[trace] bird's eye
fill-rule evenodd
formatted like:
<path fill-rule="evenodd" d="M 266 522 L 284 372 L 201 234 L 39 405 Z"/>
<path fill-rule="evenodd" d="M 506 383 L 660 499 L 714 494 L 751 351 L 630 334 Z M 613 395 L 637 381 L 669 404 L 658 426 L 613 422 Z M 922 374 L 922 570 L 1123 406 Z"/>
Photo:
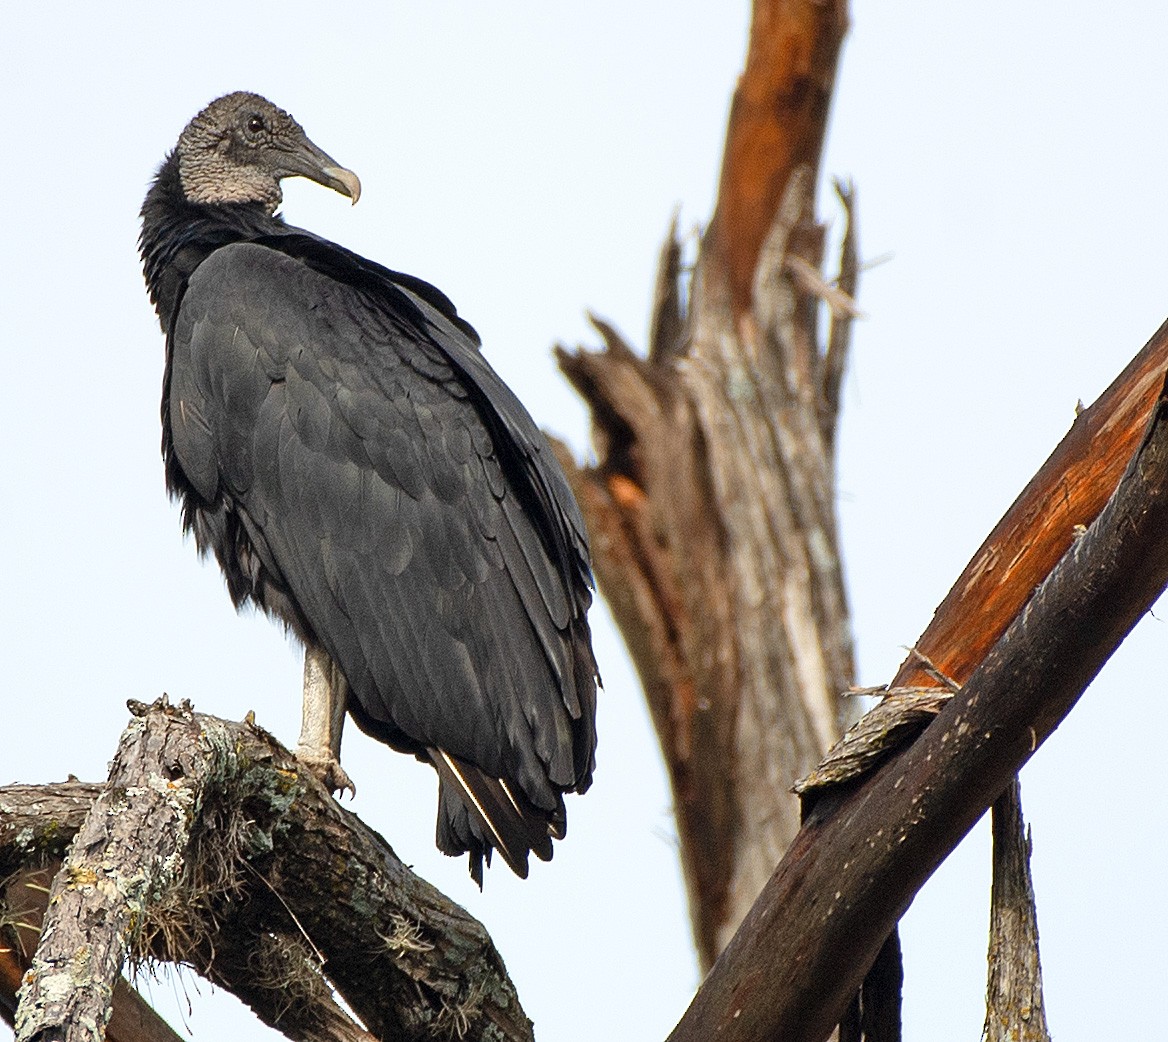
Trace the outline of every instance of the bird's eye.
<path fill-rule="evenodd" d="M 261 115 L 255 114 L 247 120 L 247 129 L 249 133 L 255 134 L 259 133 L 265 129 L 265 122 Z"/>

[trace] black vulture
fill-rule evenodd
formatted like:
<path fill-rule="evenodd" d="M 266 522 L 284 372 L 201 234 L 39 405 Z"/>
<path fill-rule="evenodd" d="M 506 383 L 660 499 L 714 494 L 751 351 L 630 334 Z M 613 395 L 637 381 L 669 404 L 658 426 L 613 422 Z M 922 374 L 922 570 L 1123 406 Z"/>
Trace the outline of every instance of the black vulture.
<path fill-rule="evenodd" d="M 140 247 L 146 282 L 167 341 L 161 417 L 166 482 L 201 553 L 214 552 L 236 607 L 252 602 L 288 626 L 305 645 L 304 724 L 297 752 L 333 790 L 353 786 L 339 765 L 340 731 L 346 709 L 365 733 L 433 765 L 439 774 L 438 847 L 448 854 L 467 853 L 476 882 L 495 848 L 517 874 L 526 876 L 529 852 L 547 860 L 567 828 L 563 794 L 587 790 L 594 768 L 597 673 L 586 614 L 591 602 L 590 558 L 583 519 L 552 450 L 520 402 L 484 359 L 477 334 L 439 290 L 417 278 L 390 270 L 287 222 L 278 213 L 282 177 L 304 176 L 357 200 L 360 181 L 311 142 L 293 117 L 258 95 L 240 92 L 216 99 L 190 122 L 163 163 L 143 203 Z"/>

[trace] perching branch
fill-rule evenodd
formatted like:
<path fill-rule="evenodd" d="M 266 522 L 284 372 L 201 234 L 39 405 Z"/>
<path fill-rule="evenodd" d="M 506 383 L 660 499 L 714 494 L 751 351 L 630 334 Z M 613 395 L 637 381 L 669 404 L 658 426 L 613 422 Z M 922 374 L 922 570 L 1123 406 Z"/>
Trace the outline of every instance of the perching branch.
<path fill-rule="evenodd" d="M 494 1040 L 530 1040 L 531 1030 L 500 959 L 482 926 L 402 865 L 379 836 L 342 808 L 270 736 L 249 724 L 235 724 L 157 704 L 127 728 L 107 785 L 84 812 L 76 789 L 0 788 L 0 866 L 26 865 L 80 834 L 54 884 L 51 906 L 18 1012 L 18 1039 L 96 1039 L 121 962 L 156 957 L 182 962 L 247 1002 L 262 1020 L 294 1039 L 430 1039 L 441 1035 Z M 365 1027 L 354 1022 L 331 998 L 334 987 Z M 54 800 L 55 818 L 44 817 L 45 800 Z M 101 955 L 78 963 L 78 950 Z"/>

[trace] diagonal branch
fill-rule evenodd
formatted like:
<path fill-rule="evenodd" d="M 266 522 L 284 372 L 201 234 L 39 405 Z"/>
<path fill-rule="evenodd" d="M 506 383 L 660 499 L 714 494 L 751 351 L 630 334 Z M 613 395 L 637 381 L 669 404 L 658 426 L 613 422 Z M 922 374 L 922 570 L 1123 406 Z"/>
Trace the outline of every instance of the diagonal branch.
<path fill-rule="evenodd" d="M 111 768 L 109 784 L 97 798 L 53 886 L 40 940 L 22 988 L 15 1023 L 18 1042 L 102 1040 L 112 1010 L 114 987 L 153 896 L 171 891 L 178 881 L 183 851 L 205 782 L 206 763 L 202 757 L 175 755 L 150 725 L 131 725 Z M 196 785 L 175 784 L 194 775 Z"/>
<path fill-rule="evenodd" d="M 1168 323 L 1164 324 L 1091 407 L 1080 411 L 1069 431 L 981 545 L 951 589 L 889 686 L 857 693 L 884 694 L 882 702 L 855 725 L 812 772 L 794 786 L 800 794 L 812 794 L 859 777 L 898 748 L 913 740 L 949 699 L 948 687 L 967 679 L 1058 560 L 1099 513 L 1114 492 L 1158 402 L 1158 389 L 1168 366 Z"/>
<path fill-rule="evenodd" d="M 982 544 L 935 613 L 934 617 L 892 682 L 894 687 L 929 682 L 921 665 L 922 655 L 955 680 L 963 683 L 1026 602 L 1035 586 L 1043 580 L 1083 529 L 1096 518 L 1115 489 L 1146 428 L 1168 364 L 1168 323 L 1164 324 L 1096 402 L 1076 416 L 1073 426 Z"/>
<path fill-rule="evenodd" d="M 25 972 L 29 968 L 48 904 L 50 884 L 61 868 L 60 860 L 52 859 L 43 868 L 20 871 L 8 877 L 7 885 L 0 889 L 0 918 L 9 924 L 9 939 L 0 945 L 0 1018 L 13 1026 L 16 1009 L 16 995 Z M 112 1010 L 105 1036 L 107 1042 L 184 1042 L 181 1038 L 123 978 L 114 982 Z M 86 786 L 96 799 L 98 786 Z M 35 818 L 32 826 L 44 825 L 44 818 Z"/>
<path fill-rule="evenodd" d="M 1111 499 L 1089 530 L 1076 540 L 971 677 L 916 742 L 855 787 L 822 796 L 734 939 L 723 953 L 670 1039 L 679 1042 L 717 1037 L 725 1042 L 758 1038 L 797 1042 L 820 1042 L 839 1019 L 879 949 L 917 890 L 1072 708 L 1092 678 L 1168 583 L 1168 400 L 1161 389 L 1147 433 Z"/>

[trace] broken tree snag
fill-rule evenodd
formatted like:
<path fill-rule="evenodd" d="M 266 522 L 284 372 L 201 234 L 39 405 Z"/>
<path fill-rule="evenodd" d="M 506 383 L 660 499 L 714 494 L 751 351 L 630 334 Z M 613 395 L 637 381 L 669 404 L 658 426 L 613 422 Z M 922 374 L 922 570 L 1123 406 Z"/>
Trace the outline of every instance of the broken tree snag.
<path fill-rule="evenodd" d="M 1095 674 L 1168 584 L 1168 401 L 1160 394 L 1145 438 L 1109 502 L 1089 529 L 1077 539 L 982 662 L 917 741 L 851 787 L 823 795 L 738 933 L 719 959 L 671 1037 L 672 1042 L 717 1038 L 723 1042 L 764 1038 L 781 1042 L 821 1042 L 838 1022 L 885 939 L 919 888 L 1071 709 Z"/>
<path fill-rule="evenodd" d="M 992 811 L 993 868 L 987 1007 L 982 1042 L 1050 1042 L 1043 999 L 1036 906 L 1030 868 L 1031 844 L 1022 813 L 1019 782 L 1016 776 L 994 803 Z"/>
<path fill-rule="evenodd" d="M 30 866 L 82 830 L 54 884 L 52 906 L 21 1002 L 19 1042 L 27 1038 L 92 1038 L 108 1008 L 110 974 L 122 957 L 180 962 L 244 1000 L 260 1019 L 293 1040 L 367 1042 L 374 1037 L 416 1042 L 441 1037 L 529 1042 L 532 1032 L 498 954 L 481 924 L 403 866 L 383 839 L 342 808 L 294 758 L 260 729 L 157 704 L 129 725 L 108 783 L 87 809 L 57 798 L 61 786 L 0 788 L 0 866 Z M 77 961 L 77 951 L 119 951 L 122 955 L 97 959 Z M 49 822 L 36 817 L 47 806 L 65 810 Z M 83 923 L 86 940 L 80 948 L 68 932 Z M 334 999 L 334 990 L 363 1023 L 358 1024 Z M 158 823 L 172 815 L 160 828 L 135 827 L 134 822 Z M 95 901 L 104 905 L 96 920 L 88 914 Z M 134 875 L 120 866 L 131 861 L 139 867 Z M 84 1019 L 80 1036 L 69 1026 Z"/>
<path fill-rule="evenodd" d="M 732 99 L 716 208 L 704 246 L 725 273 L 735 317 L 750 313 L 758 256 L 796 169 L 810 163 L 812 182 L 817 172 L 840 49 L 847 26 L 847 6 L 842 0 L 755 0 L 746 63 Z"/>
<path fill-rule="evenodd" d="M 812 768 L 839 735 L 839 693 L 852 679 L 852 645 L 839 560 L 833 489 L 835 424 L 858 266 L 850 219 L 838 286 L 820 274 L 825 234 L 814 213 L 815 176 L 846 13 L 839 3 L 757 0 L 749 51 L 730 116 L 718 206 L 688 281 L 675 223 L 661 254 L 648 350 L 640 356 L 609 326 L 594 319 L 605 344 L 601 352 L 557 350 L 559 365 L 591 408 L 597 467 L 568 470 L 588 524 L 599 582 L 642 680 L 669 773 L 696 946 L 703 968 L 712 965 L 798 828 L 799 810 L 789 786 Z M 833 313 L 828 345 L 822 345 L 818 322 L 825 299 Z"/>
<path fill-rule="evenodd" d="M 915 645 L 917 650 L 959 683 L 965 680 L 1028 599 L 1033 588 L 1048 574 L 1082 529 L 1095 519 L 1114 490 L 1147 425 L 1168 364 L 1168 323 L 1164 324 L 1096 402 L 1078 414 L 1070 430 L 978 550 Z M 891 684 L 895 687 L 931 683 L 921 668 L 919 658 L 910 655 Z"/>
<path fill-rule="evenodd" d="M 733 783 L 733 729 L 737 691 L 737 655 L 723 534 L 708 483 L 704 449 L 693 412 L 673 374 L 637 357 L 611 329 L 601 324 L 607 347 L 600 353 L 559 353 L 560 367 L 592 407 L 599 466 L 580 471 L 569 462 L 567 471 L 587 520 L 599 585 L 616 619 L 642 683 L 670 778 L 696 944 L 705 964 L 716 956 L 718 931 L 726 919 L 728 884 L 732 874 L 737 813 Z"/>

